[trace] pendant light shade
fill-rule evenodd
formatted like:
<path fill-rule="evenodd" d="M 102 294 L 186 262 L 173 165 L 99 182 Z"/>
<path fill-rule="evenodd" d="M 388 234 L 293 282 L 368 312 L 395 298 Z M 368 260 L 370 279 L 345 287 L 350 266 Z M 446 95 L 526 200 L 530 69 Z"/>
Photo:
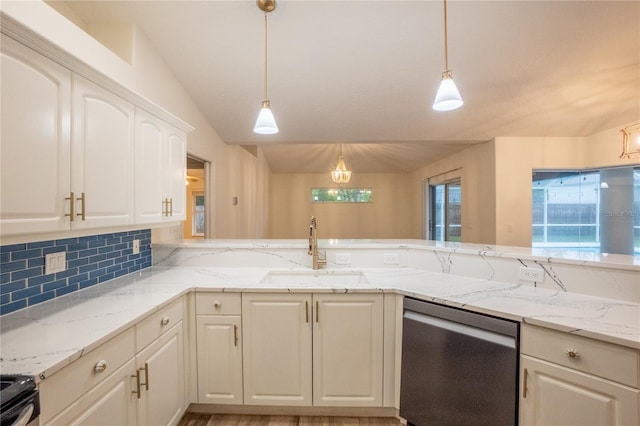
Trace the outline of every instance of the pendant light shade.
<path fill-rule="evenodd" d="M 456 109 L 462 106 L 464 103 L 452 77 L 451 70 L 447 70 L 442 73 L 442 79 L 433 104 L 433 109 L 437 111 L 448 111 Z"/>
<path fill-rule="evenodd" d="M 262 102 L 262 106 L 255 124 L 253 131 L 258 134 L 275 134 L 279 131 L 272 112 L 270 106 L 270 101 L 266 100 Z"/>
<path fill-rule="evenodd" d="M 335 170 L 331 171 L 331 177 L 334 182 L 340 184 L 349 183 L 351 176 L 351 171 L 347 170 L 343 157 L 342 152 L 342 144 L 340 147 L 340 153 L 338 158 L 338 162 Z"/>
<path fill-rule="evenodd" d="M 448 48 L 447 11 L 446 0 L 444 0 L 444 40 L 445 62 L 445 71 L 442 72 L 442 76 L 439 88 L 436 94 L 432 108 L 437 111 L 448 111 L 456 109 L 462 106 L 464 103 L 452 77 L 452 73 L 448 65 Z"/>
<path fill-rule="evenodd" d="M 264 11 L 264 96 L 261 108 L 253 130 L 256 134 L 275 134 L 279 131 L 272 111 L 270 107 L 270 102 L 268 98 L 268 31 L 267 14 L 276 8 L 276 0 L 257 0 L 257 4 L 260 10 Z"/>

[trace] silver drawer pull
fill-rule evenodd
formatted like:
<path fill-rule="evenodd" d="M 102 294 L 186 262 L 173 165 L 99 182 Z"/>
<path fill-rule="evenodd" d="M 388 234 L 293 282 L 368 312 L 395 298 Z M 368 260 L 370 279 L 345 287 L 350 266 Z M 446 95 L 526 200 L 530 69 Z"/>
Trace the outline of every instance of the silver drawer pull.
<path fill-rule="evenodd" d="M 568 348 L 566 352 L 566 353 L 569 358 L 575 359 L 580 357 L 580 355 L 576 350 L 572 348 Z"/>
<path fill-rule="evenodd" d="M 165 326 L 169 324 L 170 320 L 170 318 L 168 317 L 163 317 L 160 322 L 161 326 Z"/>
<path fill-rule="evenodd" d="M 104 372 L 107 368 L 107 364 L 105 360 L 100 360 L 94 367 L 94 372 L 96 373 L 100 373 Z"/>
<path fill-rule="evenodd" d="M 215 308 L 219 308 L 221 306 L 221 302 L 217 301 L 216 300 L 213 304 L 213 305 Z"/>

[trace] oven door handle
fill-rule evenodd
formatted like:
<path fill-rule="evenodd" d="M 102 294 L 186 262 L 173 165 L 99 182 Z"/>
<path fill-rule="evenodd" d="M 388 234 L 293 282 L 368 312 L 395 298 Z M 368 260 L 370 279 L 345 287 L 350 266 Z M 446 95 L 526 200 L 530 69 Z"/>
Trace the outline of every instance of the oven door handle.
<path fill-rule="evenodd" d="M 25 426 L 29 423 L 34 412 L 35 407 L 34 407 L 33 403 L 29 403 L 28 405 L 23 408 L 18 417 L 12 425 L 13 426 Z"/>

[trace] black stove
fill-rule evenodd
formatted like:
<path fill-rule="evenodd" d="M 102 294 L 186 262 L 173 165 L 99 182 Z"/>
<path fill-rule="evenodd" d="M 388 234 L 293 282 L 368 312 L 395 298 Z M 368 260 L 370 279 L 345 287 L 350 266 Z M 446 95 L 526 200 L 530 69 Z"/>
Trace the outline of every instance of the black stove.
<path fill-rule="evenodd" d="M 0 375 L 0 426 L 19 426 L 26 425 L 37 419 L 40 413 L 39 395 L 35 381 L 32 376 L 18 375 Z"/>

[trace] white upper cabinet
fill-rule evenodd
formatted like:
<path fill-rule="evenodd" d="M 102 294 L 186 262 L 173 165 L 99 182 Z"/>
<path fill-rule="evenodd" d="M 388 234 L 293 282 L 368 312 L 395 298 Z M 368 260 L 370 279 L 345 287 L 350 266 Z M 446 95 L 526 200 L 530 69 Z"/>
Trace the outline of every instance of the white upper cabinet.
<path fill-rule="evenodd" d="M 182 132 L 168 125 L 167 126 L 167 135 L 166 158 L 165 166 L 167 167 L 165 175 L 168 181 L 166 183 L 167 193 L 167 197 L 170 201 L 169 207 L 169 219 L 175 221 L 180 221 L 185 220 L 186 216 L 186 135 Z"/>
<path fill-rule="evenodd" d="M 186 200 L 186 190 L 185 186 L 186 172 L 186 137 L 184 133 L 175 129 L 156 117 L 140 109 L 136 109 L 136 117 L 135 132 L 136 136 L 135 147 L 136 215 L 136 223 L 155 223 L 165 220 L 176 221 L 185 220 Z"/>
<path fill-rule="evenodd" d="M 7 37 L 2 35 L 1 74 L 1 180 L 0 227 L 2 235 L 68 230 L 69 224 L 64 212 L 69 210 L 69 201 L 64 201 L 70 192 L 70 116 L 71 72 Z"/>
<path fill-rule="evenodd" d="M 133 224 L 134 219 L 134 197 L 133 174 L 134 142 L 134 109 L 131 104 L 81 77 L 74 76 L 73 94 L 72 179 L 72 188 L 75 200 L 73 224 L 73 228 L 90 228 Z"/>
<path fill-rule="evenodd" d="M 136 221 L 140 223 L 150 223 L 159 222 L 163 219 L 164 203 L 163 151 L 165 138 L 161 123 L 158 119 L 142 110 L 136 108 L 135 174 L 136 186 Z"/>
<path fill-rule="evenodd" d="M 1 71 L 1 176 L 0 235 L 12 235 L 57 232 L 78 229 L 99 228 L 184 220 L 186 213 L 186 133 L 156 116 L 169 115 L 161 112 L 154 116 L 133 105 L 141 99 L 122 88 L 110 90 L 104 88 L 104 81 L 99 85 L 77 74 L 7 36 L 2 35 Z M 155 107 L 139 101 L 153 111 Z M 116 83 L 105 84 L 110 87 Z"/>

